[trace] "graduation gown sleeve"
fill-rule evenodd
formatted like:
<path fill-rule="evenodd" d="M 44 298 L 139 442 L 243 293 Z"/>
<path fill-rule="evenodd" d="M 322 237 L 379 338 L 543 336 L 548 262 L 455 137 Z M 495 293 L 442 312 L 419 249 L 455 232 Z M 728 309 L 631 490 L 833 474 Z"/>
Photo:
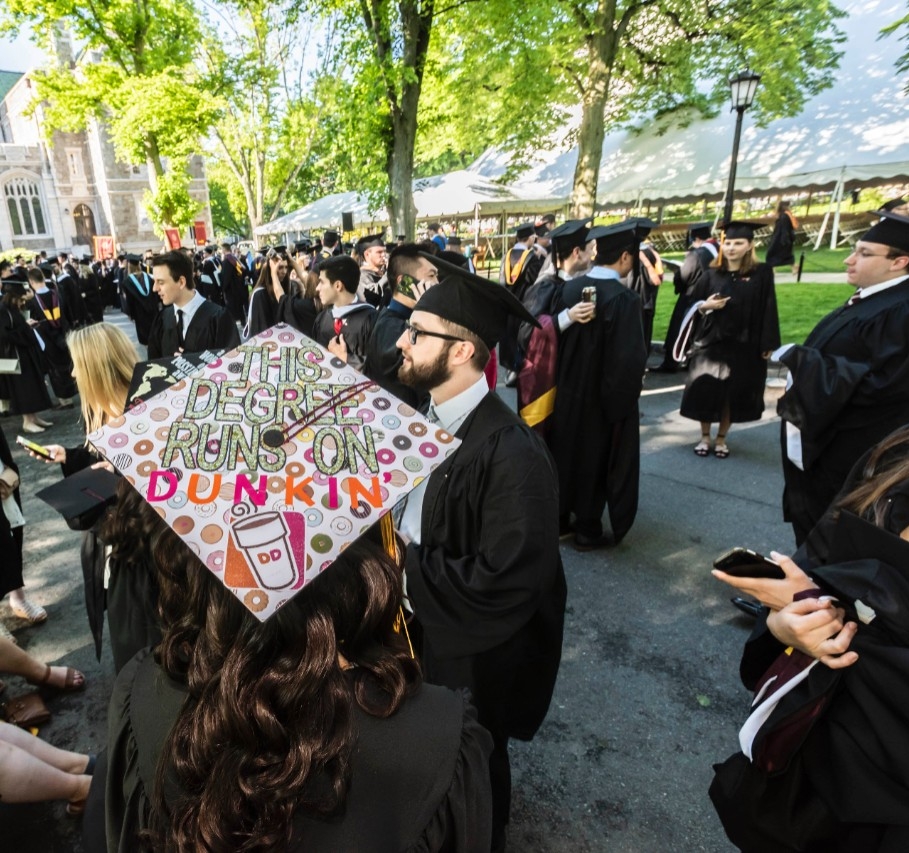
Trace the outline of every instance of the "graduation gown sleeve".
<path fill-rule="evenodd" d="M 315 322 L 318 314 L 315 301 L 310 298 L 293 294 L 285 294 L 279 301 L 277 311 L 277 322 L 285 323 L 309 337 L 315 338 Z"/>
<path fill-rule="evenodd" d="M 247 325 L 244 330 L 244 337 L 251 337 L 271 327 L 277 322 L 277 304 L 266 288 L 255 288 L 250 296 Z"/>

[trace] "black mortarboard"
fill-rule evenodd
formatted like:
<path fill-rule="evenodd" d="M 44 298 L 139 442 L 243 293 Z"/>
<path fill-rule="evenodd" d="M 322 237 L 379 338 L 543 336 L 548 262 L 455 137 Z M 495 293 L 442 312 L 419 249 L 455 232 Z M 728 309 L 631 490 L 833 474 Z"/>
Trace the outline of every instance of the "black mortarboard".
<path fill-rule="evenodd" d="M 428 289 L 415 305 L 414 310 L 428 312 L 464 327 L 473 332 L 491 349 L 505 333 L 507 317 L 511 316 L 540 327 L 535 318 L 505 287 L 474 274 L 439 257 L 420 251 L 421 256 L 432 263 L 438 270 L 440 283 Z"/>
<path fill-rule="evenodd" d="M 44 263 L 39 265 L 38 267 L 45 276 L 46 277 L 51 277 L 54 273 L 54 266 L 48 263 Z"/>
<path fill-rule="evenodd" d="M 544 222 L 540 222 L 535 224 L 534 229 L 534 233 L 539 237 L 544 237 L 550 234 L 550 230 L 549 224 Z"/>
<path fill-rule="evenodd" d="M 103 468 L 93 468 L 89 467 L 61 479 L 37 493 L 37 497 L 46 503 L 68 521 L 77 519 L 81 516 L 102 509 L 115 499 L 121 477 Z"/>
<path fill-rule="evenodd" d="M 357 253 L 360 254 L 369 249 L 374 248 L 384 247 L 385 245 L 383 238 L 381 234 L 376 234 L 372 235 L 367 235 L 359 239 L 356 244 Z"/>
<path fill-rule="evenodd" d="M 21 280 L 8 278 L 3 280 L 2 285 L 2 292 L 5 294 L 10 294 L 14 297 L 21 297 L 25 296 L 29 293 L 29 289 Z"/>
<path fill-rule="evenodd" d="M 463 243 L 460 237 L 456 235 L 450 235 L 447 239 L 447 245 L 455 245 L 459 246 Z"/>
<path fill-rule="evenodd" d="M 91 264 L 93 260 L 92 255 L 88 254 L 81 256 L 80 261 L 84 264 Z"/>
<path fill-rule="evenodd" d="M 631 218 L 615 224 L 604 226 L 596 226 L 589 231 L 587 239 L 595 239 L 597 244 L 597 253 L 601 254 L 605 252 L 638 243 L 647 236 L 656 224 L 651 220 L 644 218 Z"/>
<path fill-rule="evenodd" d="M 323 240 L 328 242 L 333 243 L 337 242 L 340 236 L 339 232 L 331 229 L 325 231 L 323 236 Z"/>
<path fill-rule="evenodd" d="M 299 240 L 295 242 L 294 247 L 295 252 L 304 252 L 308 251 L 311 247 L 311 240 Z"/>
<path fill-rule="evenodd" d="M 143 259 L 141 255 L 133 253 L 128 253 L 125 258 L 128 262 L 136 265 L 141 264 Z"/>
<path fill-rule="evenodd" d="M 535 225 L 531 221 L 517 226 L 515 230 L 515 234 L 519 241 L 528 238 L 534 233 Z"/>
<path fill-rule="evenodd" d="M 271 249 L 271 245 L 265 244 L 259 248 L 258 252 L 264 255 L 265 254 Z"/>
<path fill-rule="evenodd" d="M 215 253 L 217 251 L 217 247 L 214 245 L 210 244 L 206 246 L 205 245 L 204 250 L 205 252 L 211 254 Z"/>
<path fill-rule="evenodd" d="M 904 206 L 909 204 L 904 198 L 900 197 L 891 200 L 882 205 L 881 210 L 886 211 L 891 211 L 898 207 Z"/>
<path fill-rule="evenodd" d="M 690 243 L 696 239 L 706 240 L 710 238 L 712 230 L 712 223 L 708 221 L 704 222 L 692 223 L 688 229 L 688 243 Z"/>
<path fill-rule="evenodd" d="M 568 220 L 549 232 L 549 237 L 556 245 L 559 250 L 571 249 L 575 246 L 584 246 L 591 239 L 588 226 L 591 218 L 575 220 Z"/>
<path fill-rule="evenodd" d="M 764 223 L 754 221 L 734 220 L 727 223 L 723 226 L 724 239 L 746 239 L 753 242 L 755 231 L 765 226 Z"/>
<path fill-rule="evenodd" d="M 286 245 L 276 245 L 270 250 L 278 254 L 286 253 L 287 248 Z"/>
<path fill-rule="evenodd" d="M 463 255 L 457 252 L 442 250 L 435 257 L 439 258 L 449 263 L 459 267 L 469 269 L 469 260 Z"/>
<path fill-rule="evenodd" d="M 860 239 L 861 241 L 881 244 L 909 253 L 909 217 L 884 210 L 874 212 L 882 217 L 880 221 L 869 229 Z"/>
<path fill-rule="evenodd" d="M 126 260 L 127 256 L 126 253 L 120 252 L 117 256 L 117 260 Z"/>

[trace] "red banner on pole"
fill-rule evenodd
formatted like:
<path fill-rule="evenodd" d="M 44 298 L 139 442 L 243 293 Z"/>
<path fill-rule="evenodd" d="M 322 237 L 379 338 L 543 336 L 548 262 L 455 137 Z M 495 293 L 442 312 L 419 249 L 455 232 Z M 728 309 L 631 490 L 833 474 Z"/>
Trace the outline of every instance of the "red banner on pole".
<path fill-rule="evenodd" d="M 207 243 L 206 226 L 205 222 L 201 220 L 194 221 L 193 233 L 194 231 L 195 242 L 197 246 L 205 246 Z"/>
<path fill-rule="evenodd" d="M 101 260 L 111 259 L 115 257 L 115 246 L 113 236 L 93 236 L 93 253 L 96 259 Z"/>
<path fill-rule="evenodd" d="M 165 228 L 165 234 L 168 246 L 170 250 L 180 249 L 182 245 L 179 229 L 173 228 Z"/>

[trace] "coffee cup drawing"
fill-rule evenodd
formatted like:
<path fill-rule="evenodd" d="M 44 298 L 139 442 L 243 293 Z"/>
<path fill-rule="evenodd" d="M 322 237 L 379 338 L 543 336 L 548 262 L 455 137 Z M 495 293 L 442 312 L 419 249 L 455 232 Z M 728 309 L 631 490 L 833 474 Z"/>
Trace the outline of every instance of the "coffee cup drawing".
<path fill-rule="evenodd" d="M 236 522 L 231 528 L 234 540 L 239 550 L 244 556 L 262 588 L 275 590 L 289 587 L 297 580 L 297 571 L 291 556 L 288 540 L 288 529 L 280 512 L 265 512 L 248 517 Z"/>

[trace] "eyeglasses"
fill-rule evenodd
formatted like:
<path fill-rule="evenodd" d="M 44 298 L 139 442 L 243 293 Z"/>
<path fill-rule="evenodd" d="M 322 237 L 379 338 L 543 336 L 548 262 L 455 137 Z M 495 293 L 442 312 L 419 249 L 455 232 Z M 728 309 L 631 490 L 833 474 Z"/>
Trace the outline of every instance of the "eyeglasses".
<path fill-rule="evenodd" d="M 420 336 L 432 337 L 454 342 L 463 342 L 464 339 L 445 334 L 419 329 L 407 322 L 405 329 L 409 336 L 410 345 L 416 345 Z"/>

